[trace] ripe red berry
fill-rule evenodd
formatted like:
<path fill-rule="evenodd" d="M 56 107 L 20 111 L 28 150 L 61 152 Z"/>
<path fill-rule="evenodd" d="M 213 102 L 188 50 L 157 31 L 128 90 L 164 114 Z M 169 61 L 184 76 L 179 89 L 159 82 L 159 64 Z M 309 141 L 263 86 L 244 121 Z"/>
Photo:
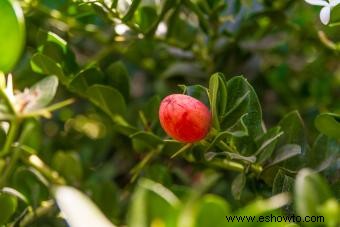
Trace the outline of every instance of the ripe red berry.
<path fill-rule="evenodd" d="M 198 141 L 202 139 L 206 136 L 209 131 L 211 123 L 211 114 L 209 110 L 203 103 L 196 99 L 192 97 L 186 95 L 178 94 L 174 94 L 168 96 L 163 99 L 160 105 L 159 113 L 159 117 L 161 125 L 168 135 L 177 140 L 183 142 L 190 143 Z"/>

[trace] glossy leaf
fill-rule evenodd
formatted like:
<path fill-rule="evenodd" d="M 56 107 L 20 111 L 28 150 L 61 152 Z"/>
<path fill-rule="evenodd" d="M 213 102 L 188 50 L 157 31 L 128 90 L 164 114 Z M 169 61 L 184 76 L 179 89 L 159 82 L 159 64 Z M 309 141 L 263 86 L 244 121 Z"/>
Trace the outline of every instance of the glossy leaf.
<path fill-rule="evenodd" d="M 10 195 L 2 193 L 0 193 L 0 211 L 1 209 L 0 216 L 0 225 L 5 225 L 9 220 L 11 216 L 15 213 L 17 206 L 17 202 L 16 198 Z"/>
<path fill-rule="evenodd" d="M 305 156 L 308 151 L 309 147 L 307 141 L 305 129 L 303 121 L 300 115 L 296 110 L 292 112 L 287 114 L 279 123 L 280 128 L 284 134 L 280 138 L 277 145 L 279 148 L 287 144 L 294 144 L 299 145 L 301 150 L 301 154 L 294 158 L 282 164 L 287 168 L 293 170 L 300 169 L 305 161 Z M 279 151 L 275 151 L 275 155 Z"/>
<path fill-rule="evenodd" d="M 280 127 L 275 127 L 270 129 L 256 142 L 259 144 L 259 148 L 258 149 L 255 153 L 256 156 L 258 157 L 257 160 L 258 163 L 263 163 L 269 159 L 273 153 L 277 143 L 280 137 L 282 136 L 283 132 L 280 131 Z"/>
<path fill-rule="evenodd" d="M 221 128 L 225 129 L 232 126 L 239 118 L 245 114 L 248 114 L 244 118 L 244 122 L 248 129 L 250 135 L 255 138 L 263 134 L 262 123 L 262 112 L 258 98 L 253 88 L 244 77 L 234 77 L 227 82 L 227 91 L 228 95 L 227 108 L 226 107 L 227 112 L 222 119 L 222 124 Z"/>
<path fill-rule="evenodd" d="M 10 72 L 18 61 L 21 55 L 24 46 L 25 38 L 25 25 L 24 16 L 19 4 L 17 1 L 9 0 L 2 0 L 0 3 L 0 13 L 1 17 L 0 24 L 0 71 L 6 72 Z"/>
<path fill-rule="evenodd" d="M 319 115 L 318 115 L 315 120 L 315 127 L 322 133 L 330 137 L 337 138 L 335 139 L 340 139 L 340 114 L 330 113 L 323 113 Z"/>
<path fill-rule="evenodd" d="M 36 53 L 31 59 L 31 66 L 33 70 L 34 71 L 38 73 L 43 74 L 50 76 L 54 75 L 58 77 L 58 78 L 64 85 L 68 86 L 69 82 L 70 82 L 70 78 L 66 77 L 61 67 L 53 60 L 49 57 L 39 53 Z"/>
<path fill-rule="evenodd" d="M 112 117 L 116 115 L 118 115 L 125 116 L 126 112 L 126 105 L 123 96 L 114 88 L 108 86 L 102 85 L 94 85 L 87 89 L 86 93 L 91 102 L 95 104 L 98 108 L 102 109 L 105 113 Z"/>

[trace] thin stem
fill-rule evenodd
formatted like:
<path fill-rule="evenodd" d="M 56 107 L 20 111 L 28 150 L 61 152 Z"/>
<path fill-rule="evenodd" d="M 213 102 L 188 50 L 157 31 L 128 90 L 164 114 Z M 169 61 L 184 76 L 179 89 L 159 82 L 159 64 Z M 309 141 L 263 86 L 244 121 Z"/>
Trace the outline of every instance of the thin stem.
<path fill-rule="evenodd" d="M 140 163 L 131 170 L 131 174 L 133 174 L 132 179 L 131 177 L 131 182 L 134 182 L 137 178 L 141 171 L 151 159 L 157 155 L 161 151 L 163 146 L 159 146 L 158 148 L 151 151 L 146 155 Z"/>
<path fill-rule="evenodd" d="M 51 200 L 46 202 L 45 202 L 33 212 L 28 213 L 20 222 L 19 225 L 21 227 L 28 226 L 37 219 L 46 215 L 55 209 L 55 204 L 53 200 Z"/>
<path fill-rule="evenodd" d="M 246 168 L 245 167 L 244 165 L 238 162 L 228 160 L 224 159 L 226 160 L 216 160 L 209 162 L 212 166 L 218 167 L 224 169 L 231 170 L 239 172 L 244 172 Z M 253 172 L 257 174 L 261 173 L 263 169 L 262 166 L 256 164 L 252 164 L 251 163 L 250 168 Z"/>
<path fill-rule="evenodd" d="M 20 126 L 20 120 L 16 118 L 14 118 L 11 122 L 10 128 L 9 131 L 6 141 L 3 148 L 1 149 L 0 153 L 0 157 L 2 157 L 9 153 L 13 143 L 17 135 L 19 126 Z"/>
<path fill-rule="evenodd" d="M 3 148 L 0 152 L 0 157 L 1 157 L 7 154 L 11 151 L 12 146 L 14 142 L 18 132 L 18 130 L 20 126 L 21 121 L 17 118 L 16 118 L 12 120 L 11 123 L 9 131 L 5 144 Z M 8 165 L 3 175 L 0 180 L 0 187 L 3 187 L 6 183 L 6 182 L 14 167 L 20 155 L 20 151 L 17 149 L 16 149 L 12 156 Z"/>
<path fill-rule="evenodd" d="M 188 149 L 193 145 L 192 143 L 188 143 L 186 144 L 175 153 L 171 156 L 171 159 L 186 151 Z"/>
<path fill-rule="evenodd" d="M 6 183 L 13 170 L 15 166 L 15 165 L 20 157 L 21 152 L 20 149 L 15 149 L 15 150 L 6 169 L 1 179 L 0 183 L 0 187 L 3 187 Z"/>
<path fill-rule="evenodd" d="M 45 176 L 48 180 L 54 184 L 59 185 L 65 185 L 66 183 L 65 179 L 60 176 L 57 172 L 53 170 L 48 166 L 36 155 L 33 154 L 27 157 L 22 157 L 22 161 L 27 164 L 31 166 L 37 170 Z M 25 147 L 21 147 L 22 150 L 27 151 L 27 148 Z"/>

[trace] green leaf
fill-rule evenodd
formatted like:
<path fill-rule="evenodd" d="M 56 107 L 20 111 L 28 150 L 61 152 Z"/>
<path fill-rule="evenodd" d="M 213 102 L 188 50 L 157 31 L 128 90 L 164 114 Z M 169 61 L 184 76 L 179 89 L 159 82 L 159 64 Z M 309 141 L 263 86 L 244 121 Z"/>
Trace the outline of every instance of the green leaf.
<path fill-rule="evenodd" d="M 118 61 L 113 63 L 105 70 L 107 77 L 108 85 L 110 85 L 117 89 L 122 94 L 125 99 L 125 101 L 128 101 L 130 96 L 130 79 L 128 71 L 122 61 Z"/>
<path fill-rule="evenodd" d="M 293 157 L 301 154 L 301 148 L 299 145 L 295 144 L 287 144 L 279 148 L 272 160 L 266 167 L 267 168 L 270 166 L 272 166 L 284 161 Z"/>
<path fill-rule="evenodd" d="M 178 14 L 174 14 L 170 19 L 170 21 L 168 25 L 167 38 L 171 41 L 184 48 L 186 48 L 192 44 L 194 41 L 195 36 L 196 38 L 197 28 L 193 26 L 186 21 L 188 20 L 183 19 L 178 16 Z"/>
<path fill-rule="evenodd" d="M 144 105 L 142 108 L 143 113 L 146 119 L 147 123 L 150 127 L 152 127 L 156 125 L 159 125 L 159 121 L 158 116 L 159 112 L 159 108 L 161 100 L 159 96 L 158 95 L 154 95 L 156 96 L 151 97 Z"/>
<path fill-rule="evenodd" d="M 83 70 L 76 75 L 70 83 L 69 85 L 70 89 L 79 94 L 85 95 L 85 93 L 89 86 L 90 86 L 103 83 L 104 77 L 105 77 L 103 73 L 97 68 L 90 68 Z"/>
<path fill-rule="evenodd" d="M 255 153 L 254 155 L 258 156 L 257 161 L 259 163 L 263 163 L 269 159 L 274 151 L 274 150 L 279 139 L 282 136 L 283 132 L 281 132 L 280 127 L 276 127 L 269 129 L 257 142 L 258 145 L 259 143 L 259 147 L 258 149 Z"/>
<path fill-rule="evenodd" d="M 319 215 L 318 210 L 322 204 L 323 204 L 329 199 L 333 197 L 329 188 L 326 181 L 320 176 L 309 169 L 302 169 L 298 174 L 296 178 L 295 187 L 295 203 L 297 214 L 303 217 L 310 216 L 315 216 Z"/>
<path fill-rule="evenodd" d="M 114 225 L 107 219 L 93 202 L 84 194 L 78 190 L 74 188 L 67 186 L 58 186 L 54 188 L 54 193 L 56 201 L 66 220 L 68 224 L 72 227 L 96 226 L 107 227 L 114 227 Z"/>
<path fill-rule="evenodd" d="M 19 167 L 21 168 L 17 168 L 13 176 L 14 188 L 24 195 L 32 206 L 34 207 L 38 207 L 40 205 L 41 201 L 48 199 L 49 193 L 47 189 L 48 182 L 46 180 L 42 175 L 41 173 L 34 169 L 30 168 L 29 168 Z"/>
<path fill-rule="evenodd" d="M 210 77 L 209 84 L 209 94 L 211 113 L 212 115 L 213 127 L 217 129 L 218 131 L 220 128 L 218 114 L 217 104 L 218 102 L 218 95 L 220 79 L 219 78 L 220 76 L 217 72 Z"/>
<path fill-rule="evenodd" d="M 236 200 L 240 200 L 241 196 L 241 194 L 246 184 L 246 178 L 245 173 L 241 173 L 236 176 L 236 177 L 233 181 L 231 187 L 232 194 L 233 196 Z"/>
<path fill-rule="evenodd" d="M 17 206 L 17 201 L 15 197 L 7 194 L 1 193 L 0 194 L 0 211 L 1 209 L 0 216 L 0 224 L 1 226 L 7 223 L 12 215 L 15 213 Z"/>
<path fill-rule="evenodd" d="M 239 77 L 234 77 L 227 82 L 227 94 L 228 100 L 226 109 L 227 113 L 222 117 L 221 122 L 221 129 L 227 129 L 233 125 L 237 122 L 239 118 L 246 114 L 247 114 L 244 118 L 244 122 L 248 129 L 250 136 L 254 138 L 261 136 L 263 134 L 262 121 L 262 112 L 260 104 L 257 96 L 253 88 L 244 77 L 238 76 Z"/>
<path fill-rule="evenodd" d="M 283 132 L 281 132 L 280 127 L 275 127 L 270 129 L 256 142 L 259 144 L 261 144 L 258 149 L 255 153 L 254 155 L 258 156 L 257 161 L 259 163 L 263 163 L 269 159 L 273 153 L 277 143 L 280 137 L 282 136 Z"/>
<path fill-rule="evenodd" d="M 119 203 L 118 192 L 117 188 L 112 181 L 104 181 L 100 180 L 95 180 L 89 183 L 87 187 L 88 188 L 89 188 L 90 193 L 93 200 L 107 217 L 108 217 L 112 220 L 113 216 L 115 219 L 119 213 Z"/>
<path fill-rule="evenodd" d="M 280 169 L 277 173 L 274 179 L 273 187 L 272 190 L 272 194 L 278 194 L 284 192 L 293 192 L 294 186 L 294 178 L 291 177 L 285 174 L 283 170 Z"/>
<path fill-rule="evenodd" d="M 79 156 L 77 153 L 73 152 L 68 152 L 58 151 L 53 157 L 52 163 L 52 167 L 57 171 L 69 182 L 76 183 L 81 181 L 83 175 L 83 171 Z"/>
<path fill-rule="evenodd" d="M 215 195 L 206 195 L 198 202 L 197 209 L 195 225 L 197 227 L 217 226 L 220 227 L 228 226 L 228 222 L 225 220 L 225 216 L 230 212 L 229 206 L 225 200 Z"/>
<path fill-rule="evenodd" d="M 119 91 L 118 91 L 114 88 L 108 86 L 102 85 L 94 85 L 87 89 L 86 93 L 91 102 L 95 104 L 98 108 L 102 109 L 105 113 L 112 117 L 116 115 L 126 116 L 126 105 L 123 97 Z"/>
<path fill-rule="evenodd" d="M 7 0 L 2 0 L 0 3 L 0 13 L 1 17 L 0 24 L 0 71 L 6 72 L 10 72 L 13 68 L 19 59 L 21 55 L 24 46 L 25 38 L 25 25 L 24 16 L 19 4 L 17 1 Z"/>
<path fill-rule="evenodd" d="M 322 134 L 320 134 L 316 139 L 312 148 L 306 155 L 307 160 L 306 161 L 308 167 L 320 171 L 327 169 L 331 164 L 336 162 L 336 157 L 339 156 L 340 152 L 340 142 L 335 139 Z"/>
<path fill-rule="evenodd" d="M 208 106 L 210 106 L 209 103 L 210 103 L 208 95 L 208 89 L 201 85 L 193 85 L 189 86 L 183 85 L 177 85 L 183 90 L 183 94 L 184 93 L 199 100 Z"/>
<path fill-rule="evenodd" d="M 70 82 L 70 78 L 66 77 L 61 67 L 53 60 L 49 57 L 45 55 L 38 53 L 34 55 L 33 55 L 31 59 L 31 64 L 32 70 L 38 73 L 48 75 L 53 75 L 57 76 L 60 81 L 65 85 L 68 86 L 69 82 Z"/>
<path fill-rule="evenodd" d="M 291 170 L 298 170 L 304 165 L 305 161 L 305 156 L 309 149 L 306 136 L 304 125 L 300 115 L 297 111 L 293 111 L 284 116 L 284 117 L 279 123 L 279 125 L 284 134 L 280 138 L 277 147 L 281 147 L 287 144 L 295 144 L 300 146 L 301 150 L 301 154 L 293 159 L 291 159 L 284 163 L 283 164 L 284 167 Z M 277 151 L 273 154 L 276 155 Z"/>
<path fill-rule="evenodd" d="M 319 115 L 318 115 L 315 120 L 315 127 L 322 133 L 330 137 L 337 138 L 335 139 L 340 139 L 340 114 L 330 113 L 323 113 Z"/>
<path fill-rule="evenodd" d="M 29 93 L 35 98 L 25 107 L 25 112 L 30 112 L 41 109 L 47 106 L 53 99 L 54 98 L 57 91 L 58 83 L 58 78 L 55 76 L 50 76 L 43 79 L 34 85 L 29 89 Z"/>
<path fill-rule="evenodd" d="M 155 8 L 151 6 L 141 6 L 137 11 L 135 15 L 135 20 L 136 22 L 144 33 L 148 32 L 153 26 L 157 20 L 158 17 L 157 12 Z"/>

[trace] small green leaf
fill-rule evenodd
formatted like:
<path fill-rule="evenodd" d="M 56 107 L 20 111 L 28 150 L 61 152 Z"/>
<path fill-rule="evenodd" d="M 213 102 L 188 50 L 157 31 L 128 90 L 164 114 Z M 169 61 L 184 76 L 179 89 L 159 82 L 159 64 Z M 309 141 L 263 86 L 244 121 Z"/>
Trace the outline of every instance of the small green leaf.
<path fill-rule="evenodd" d="M 88 87 L 96 84 L 100 84 L 103 83 L 104 77 L 105 77 L 103 73 L 97 68 L 89 68 L 84 70 L 83 70 L 76 75 L 70 83 L 69 85 L 70 89 L 76 92 L 76 93 L 84 95 Z"/>
<path fill-rule="evenodd" d="M 25 25 L 24 16 L 19 4 L 17 1 L 9 0 L 0 0 L 0 13 L 1 17 L 0 24 L 0 71 L 6 72 L 10 72 L 13 68 L 19 59 L 21 55 L 24 46 L 25 38 Z"/>
<path fill-rule="evenodd" d="M 233 125 L 237 122 L 239 118 L 246 114 L 247 114 L 244 118 L 244 122 L 248 129 L 250 136 L 254 138 L 261 136 L 264 132 L 262 126 L 262 112 L 260 104 L 257 96 L 253 88 L 243 76 L 237 76 L 239 77 L 234 77 L 227 82 L 227 96 L 228 98 L 226 110 L 228 112 L 222 117 L 221 122 L 221 129 L 227 129 Z"/>
<path fill-rule="evenodd" d="M 115 227 L 102 213 L 98 208 L 86 195 L 74 188 L 67 186 L 59 186 L 54 189 L 55 196 L 58 206 L 64 215 L 65 218 L 70 227 L 99 226 L 102 227 Z"/>
<path fill-rule="evenodd" d="M 183 90 L 183 94 L 184 93 L 201 101 L 208 106 L 210 106 L 209 104 L 208 89 L 201 85 L 193 85 L 189 86 L 183 85 L 177 85 Z"/>
<path fill-rule="evenodd" d="M 284 116 L 284 117 L 279 123 L 279 125 L 284 134 L 280 137 L 278 142 L 277 147 L 281 147 L 287 144 L 294 144 L 299 145 L 301 150 L 301 154 L 294 158 L 289 160 L 283 164 L 284 167 L 291 170 L 296 170 L 301 169 L 305 162 L 305 155 L 308 151 L 309 147 L 307 141 L 305 129 L 303 121 L 300 115 L 297 111 L 293 111 Z M 275 150 L 274 155 L 278 152 Z"/>
<path fill-rule="evenodd" d="M 156 22 L 158 17 L 157 12 L 155 8 L 151 6 L 141 6 L 136 12 L 135 16 L 135 20 L 136 22 L 144 33 L 148 32 L 153 26 Z"/>
<path fill-rule="evenodd" d="M 278 194 L 284 192 L 293 192 L 294 186 L 294 178 L 291 177 L 286 175 L 283 170 L 280 169 L 277 173 L 274 179 L 273 187 L 272 190 L 272 194 Z"/>
<path fill-rule="evenodd" d="M 66 152 L 58 151 L 53 157 L 52 163 L 52 167 L 57 171 L 69 182 L 75 183 L 80 181 L 81 180 L 83 175 L 83 171 L 81 163 L 78 154 L 74 152 Z"/>
<path fill-rule="evenodd" d="M 113 63 L 105 70 L 107 77 L 108 85 L 110 85 L 117 89 L 117 90 L 121 92 L 121 93 L 125 99 L 125 101 L 128 101 L 130 96 L 130 79 L 128 71 L 122 61 L 118 61 Z"/>
<path fill-rule="evenodd" d="M 6 224 L 9 220 L 11 216 L 15 213 L 17 206 L 17 201 L 15 197 L 7 194 L 1 193 L 0 194 L 0 211 L 1 209 L 0 216 L 0 224 L 1 226 Z"/>
<path fill-rule="evenodd" d="M 42 201 L 47 199 L 49 195 L 47 188 L 48 183 L 41 173 L 34 169 L 30 168 L 29 168 L 19 167 L 21 168 L 17 168 L 13 176 L 14 188 L 24 195 L 32 206 L 34 207 L 38 207 L 41 202 Z"/>
<path fill-rule="evenodd" d="M 32 70 L 38 73 L 48 75 L 53 75 L 57 76 L 60 81 L 65 85 L 68 86 L 69 82 L 70 82 L 70 78 L 66 77 L 61 67 L 53 60 L 49 57 L 45 55 L 38 53 L 34 55 L 33 55 L 31 59 L 31 64 Z"/>
<path fill-rule="evenodd" d="M 319 115 L 318 115 L 315 120 L 315 127 L 322 133 L 330 137 L 337 138 L 335 139 L 340 139 L 340 114 L 330 113 L 323 113 Z"/>
<path fill-rule="evenodd" d="M 244 173 L 239 173 L 233 181 L 231 187 L 232 194 L 233 196 L 236 200 L 240 200 L 241 196 L 241 194 L 246 184 L 246 177 Z"/>
<path fill-rule="evenodd" d="M 126 112 L 126 105 L 123 97 L 119 91 L 118 91 L 114 88 L 108 86 L 102 85 L 94 85 L 89 88 L 88 88 L 86 92 L 87 96 L 90 100 L 93 103 L 99 108 L 101 109 L 107 114 L 113 118 L 116 114 L 117 115 L 125 116 Z"/>
<path fill-rule="evenodd" d="M 255 154 L 258 158 L 258 160 L 257 158 L 258 163 L 263 163 L 269 159 L 274 151 L 274 150 L 279 139 L 282 135 L 284 133 L 280 131 L 280 127 L 276 127 L 269 129 L 257 142 L 258 145 L 259 143 L 259 147 Z"/>
<path fill-rule="evenodd" d="M 218 94 L 219 90 L 220 78 L 219 80 L 220 75 L 219 73 L 215 73 L 210 77 L 209 84 L 209 94 L 211 113 L 212 115 L 213 127 L 217 129 L 218 131 L 220 128 L 218 114 L 218 108 L 217 110 L 218 100 Z"/>

